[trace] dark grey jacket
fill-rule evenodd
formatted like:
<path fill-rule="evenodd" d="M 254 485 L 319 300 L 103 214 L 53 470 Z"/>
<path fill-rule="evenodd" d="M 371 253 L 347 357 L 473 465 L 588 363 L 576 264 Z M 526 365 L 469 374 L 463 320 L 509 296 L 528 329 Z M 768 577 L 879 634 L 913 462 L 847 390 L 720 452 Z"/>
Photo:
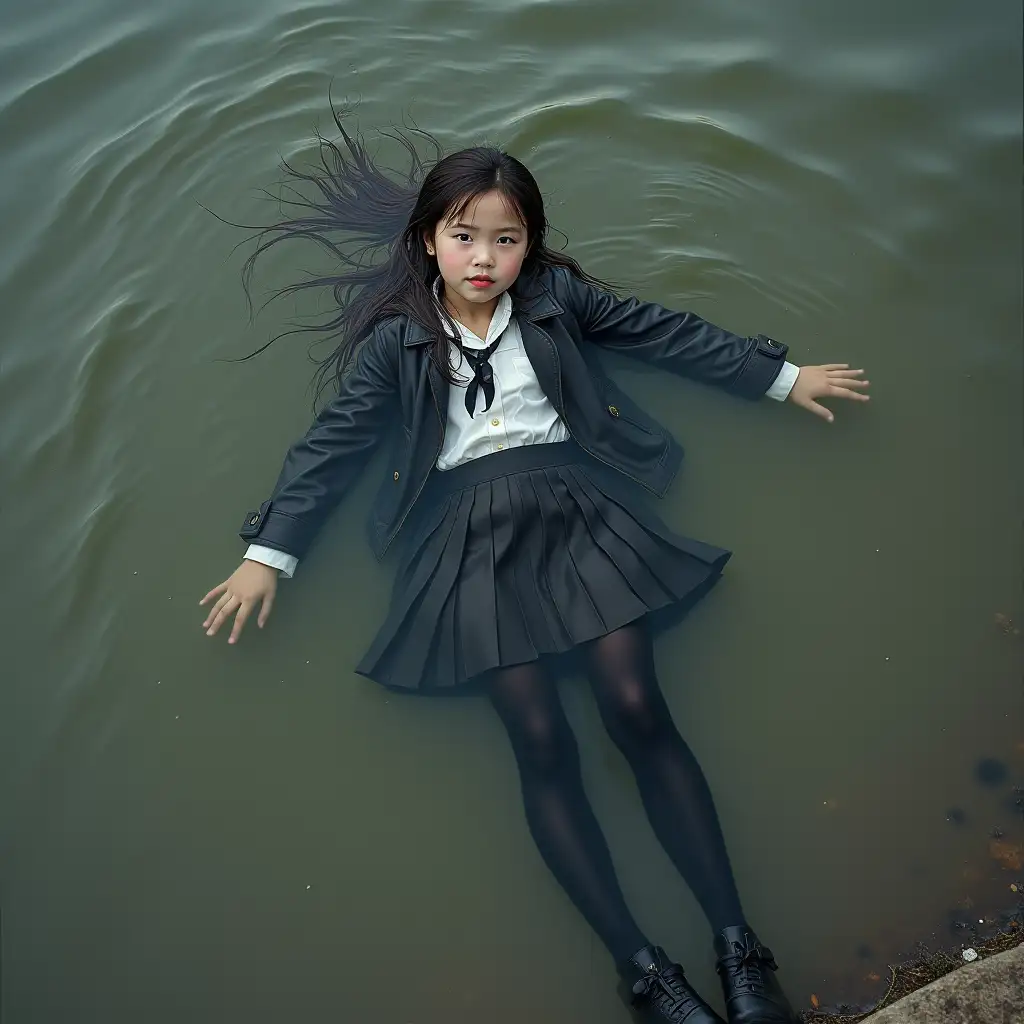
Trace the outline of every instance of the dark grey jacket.
<path fill-rule="evenodd" d="M 525 348 L 542 388 L 574 438 L 590 455 L 662 496 L 678 470 L 683 452 L 673 437 L 605 375 L 594 347 L 600 346 L 751 399 L 762 397 L 781 371 L 788 348 L 761 335 L 755 338 L 736 336 L 697 317 L 631 298 L 624 299 L 582 282 L 562 268 L 543 268 L 531 280 L 521 276 L 510 292 Z M 441 452 L 447 416 L 448 385 L 428 357 L 429 344 L 436 335 L 404 316 L 382 322 L 362 345 L 337 397 L 323 409 L 303 439 L 290 448 L 270 499 L 248 515 L 240 537 L 302 558 L 329 513 L 350 488 L 379 442 L 392 437 L 388 471 L 375 500 L 368 525 L 371 548 L 381 558 L 413 508 Z"/>

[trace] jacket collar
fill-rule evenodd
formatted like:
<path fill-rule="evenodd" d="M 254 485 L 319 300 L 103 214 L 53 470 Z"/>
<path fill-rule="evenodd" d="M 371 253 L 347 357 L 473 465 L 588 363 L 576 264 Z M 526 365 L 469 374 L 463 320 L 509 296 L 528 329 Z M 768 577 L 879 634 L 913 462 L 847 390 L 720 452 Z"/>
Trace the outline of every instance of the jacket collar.
<path fill-rule="evenodd" d="M 563 309 L 553 297 L 543 282 L 544 271 L 542 269 L 538 274 L 526 279 L 522 276 L 516 280 L 508 292 L 512 302 L 512 315 L 519 319 L 533 321 L 562 313 Z M 436 334 L 417 322 L 409 320 L 403 342 L 406 348 L 430 342 L 436 338 Z"/>

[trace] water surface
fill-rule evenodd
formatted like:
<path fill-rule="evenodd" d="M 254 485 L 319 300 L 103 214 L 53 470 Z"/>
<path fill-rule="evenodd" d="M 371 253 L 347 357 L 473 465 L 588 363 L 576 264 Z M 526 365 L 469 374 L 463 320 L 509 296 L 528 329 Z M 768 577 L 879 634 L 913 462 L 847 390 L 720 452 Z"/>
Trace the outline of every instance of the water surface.
<path fill-rule="evenodd" d="M 310 367 L 301 341 L 245 365 L 229 364 L 284 326 L 287 303 L 247 325 L 236 233 L 200 208 L 248 223 L 275 215 L 260 192 L 278 179 L 278 159 L 312 160 L 311 129 L 330 126 L 327 93 L 358 99 L 364 127 L 412 117 L 449 147 L 497 141 L 530 163 L 573 253 L 593 272 L 742 332 L 776 335 L 804 362 L 849 361 L 869 369 L 875 400 L 868 409 L 842 407 L 831 429 L 788 407 L 743 404 L 663 376 L 622 368 L 620 377 L 687 445 L 688 467 L 660 511 L 679 530 L 735 550 L 725 583 L 658 650 L 663 686 L 714 787 L 750 917 L 775 950 L 796 1003 L 870 1000 L 887 965 L 925 942 L 967 945 L 1012 907 L 1024 829 L 1012 786 L 1024 784 L 1021 671 L 1022 352 L 1021 347 L 1021 8 L 1008 0 L 753 4 L 360 0 L 339 4 L 174 0 L 158 7 L 111 0 L 42 5 L 9 0 L 0 16 L 0 309 L 0 614 L 0 760 L 5 1022 L 344 1021 L 429 1024 L 624 1021 L 609 962 L 536 856 L 522 821 L 513 763 L 495 717 L 479 702 L 428 703 L 391 697 L 351 672 L 385 610 L 392 566 L 376 566 L 361 537 L 373 480 L 356 490 L 294 581 L 283 586 L 270 628 L 233 649 L 202 637 L 196 599 L 237 563 L 240 516 L 267 495 L 286 445 L 308 425 Z M 587 779 L 638 919 L 708 993 L 716 987 L 705 923 L 648 830 L 628 772 L 578 681 L 564 692 L 583 747 Z M 263 268 L 266 290 L 323 263 L 282 249 Z"/>

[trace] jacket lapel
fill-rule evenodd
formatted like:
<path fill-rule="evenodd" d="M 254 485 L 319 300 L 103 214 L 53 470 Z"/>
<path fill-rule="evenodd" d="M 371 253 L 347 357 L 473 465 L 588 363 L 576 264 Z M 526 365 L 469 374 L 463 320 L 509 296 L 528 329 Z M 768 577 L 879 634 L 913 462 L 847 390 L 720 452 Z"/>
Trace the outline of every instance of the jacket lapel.
<path fill-rule="evenodd" d="M 560 383 L 560 361 L 555 343 L 548 333 L 529 320 L 524 319 L 519 323 L 523 345 L 542 389 L 560 415 L 564 414 Z"/>
<path fill-rule="evenodd" d="M 510 291 L 513 304 L 513 313 L 519 324 L 525 350 L 537 374 L 539 383 L 560 414 L 562 410 L 558 355 L 554 341 L 541 328 L 535 327 L 533 322 L 561 314 L 563 310 L 543 284 L 534 278 L 517 280 Z M 424 351 L 428 379 L 441 423 L 442 437 L 446 425 L 450 385 Z M 424 347 L 436 336 L 415 321 L 408 321 L 403 342 L 404 347 Z"/>
<path fill-rule="evenodd" d="M 427 363 L 427 376 L 436 406 L 436 411 L 440 421 L 439 426 L 443 437 L 447 422 L 447 415 L 450 385 L 433 361 L 424 353 Z"/>
<path fill-rule="evenodd" d="M 513 311 L 519 325 L 524 347 L 536 374 L 541 387 L 560 415 L 565 415 L 561 394 L 560 362 L 555 342 L 546 330 L 536 325 L 537 321 L 553 317 L 563 312 L 562 308 L 539 282 L 525 282 L 520 290 L 513 289 Z"/>

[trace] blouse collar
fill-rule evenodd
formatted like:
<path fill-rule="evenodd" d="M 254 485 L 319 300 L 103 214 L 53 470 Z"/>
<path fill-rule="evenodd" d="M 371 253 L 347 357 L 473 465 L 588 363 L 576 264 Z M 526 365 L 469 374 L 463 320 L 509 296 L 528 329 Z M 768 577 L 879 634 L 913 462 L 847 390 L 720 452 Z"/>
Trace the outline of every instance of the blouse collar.
<path fill-rule="evenodd" d="M 457 320 L 454 321 L 459 331 L 461 340 L 468 348 L 488 347 L 508 326 L 512 316 L 512 302 L 507 290 L 501 294 L 487 330 L 487 337 L 482 340 Z M 442 279 L 440 275 L 435 281 L 433 287 L 433 292 L 440 314 Z M 444 317 L 440 316 L 441 322 L 449 336 L 454 336 L 450 326 Z"/>

